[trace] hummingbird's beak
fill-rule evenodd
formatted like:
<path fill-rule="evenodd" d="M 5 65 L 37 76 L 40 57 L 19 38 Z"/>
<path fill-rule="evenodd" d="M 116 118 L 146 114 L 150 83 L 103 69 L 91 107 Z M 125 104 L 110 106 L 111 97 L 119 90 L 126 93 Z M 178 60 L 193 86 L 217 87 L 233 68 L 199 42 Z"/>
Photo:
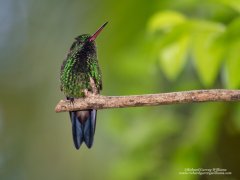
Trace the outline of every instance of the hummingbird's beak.
<path fill-rule="evenodd" d="M 107 24 L 109 22 L 104 23 L 93 35 L 89 38 L 89 42 L 91 42 L 95 40 L 103 29 Z"/>

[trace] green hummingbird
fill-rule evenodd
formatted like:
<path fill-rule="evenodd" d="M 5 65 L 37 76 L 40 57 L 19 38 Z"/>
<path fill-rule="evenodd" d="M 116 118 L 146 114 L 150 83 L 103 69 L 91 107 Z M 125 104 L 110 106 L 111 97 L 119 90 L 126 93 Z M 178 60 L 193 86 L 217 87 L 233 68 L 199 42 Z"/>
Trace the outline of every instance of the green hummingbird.
<path fill-rule="evenodd" d="M 74 99 L 77 98 L 85 97 L 87 92 L 99 94 L 102 89 L 102 77 L 100 69 L 98 62 L 97 54 L 97 50 L 95 40 L 108 22 L 106 22 L 92 35 L 88 34 L 84 34 L 77 37 L 71 46 L 66 58 L 61 65 L 60 80 L 61 83 L 60 88 L 64 93 L 67 99 L 74 104 Z M 92 147 L 95 132 L 97 111 L 96 109 L 87 109 L 89 110 L 73 111 L 69 112 L 71 120 L 72 126 L 72 134 L 75 147 L 79 149 L 82 143 L 84 141 L 88 148 Z"/>

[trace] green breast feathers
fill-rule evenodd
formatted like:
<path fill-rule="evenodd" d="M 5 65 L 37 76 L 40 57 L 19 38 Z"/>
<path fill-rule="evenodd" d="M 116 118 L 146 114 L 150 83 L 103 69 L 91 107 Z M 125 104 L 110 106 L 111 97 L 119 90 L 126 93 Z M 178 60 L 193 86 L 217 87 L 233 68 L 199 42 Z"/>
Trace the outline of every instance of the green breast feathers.
<path fill-rule="evenodd" d="M 100 71 L 97 59 L 95 43 L 90 43 L 83 45 L 85 46 L 80 46 L 75 42 L 74 42 L 67 57 L 64 61 L 61 67 L 60 82 L 61 80 L 61 89 L 67 97 L 76 98 L 83 97 L 84 95 L 84 90 L 87 89 L 88 91 L 92 91 L 92 89 L 90 83 L 90 78 L 92 78 L 93 79 L 95 84 L 98 91 L 99 92 L 102 88 L 101 72 Z"/>

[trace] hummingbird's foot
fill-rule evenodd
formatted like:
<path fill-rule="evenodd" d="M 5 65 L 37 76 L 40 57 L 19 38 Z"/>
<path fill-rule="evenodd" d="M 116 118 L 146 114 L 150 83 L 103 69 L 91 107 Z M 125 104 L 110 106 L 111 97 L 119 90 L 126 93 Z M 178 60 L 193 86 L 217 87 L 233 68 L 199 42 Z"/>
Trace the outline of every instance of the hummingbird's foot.
<path fill-rule="evenodd" d="M 98 90 L 97 89 L 96 84 L 93 79 L 94 78 L 90 77 L 90 85 L 92 89 L 92 95 L 97 95 L 98 94 Z"/>
<path fill-rule="evenodd" d="M 74 106 L 74 98 L 68 98 L 70 101 L 70 105 Z"/>

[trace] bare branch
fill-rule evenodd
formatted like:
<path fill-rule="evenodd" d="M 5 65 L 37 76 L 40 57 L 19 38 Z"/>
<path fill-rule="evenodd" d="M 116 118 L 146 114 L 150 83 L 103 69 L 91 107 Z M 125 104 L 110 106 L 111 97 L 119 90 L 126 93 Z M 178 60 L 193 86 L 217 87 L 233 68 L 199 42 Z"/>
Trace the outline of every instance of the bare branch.
<path fill-rule="evenodd" d="M 205 102 L 218 102 L 222 101 L 226 102 L 231 101 L 240 101 L 240 90 L 232 90 L 216 89 L 211 90 L 195 90 L 191 91 L 173 92 L 169 93 L 151 94 L 140 95 L 120 96 L 112 96 L 92 95 L 85 98 L 75 99 L 74 104 L 73 104 L 68 100 L 61 100 L 57 105 L 55 109 L 56 112 L 74 111 L 78 110 L 91 109 L 97 109 L 120 108 L 132 107 L 149 106 L 165 105 L 174 104 L 192 103 Z"/>

